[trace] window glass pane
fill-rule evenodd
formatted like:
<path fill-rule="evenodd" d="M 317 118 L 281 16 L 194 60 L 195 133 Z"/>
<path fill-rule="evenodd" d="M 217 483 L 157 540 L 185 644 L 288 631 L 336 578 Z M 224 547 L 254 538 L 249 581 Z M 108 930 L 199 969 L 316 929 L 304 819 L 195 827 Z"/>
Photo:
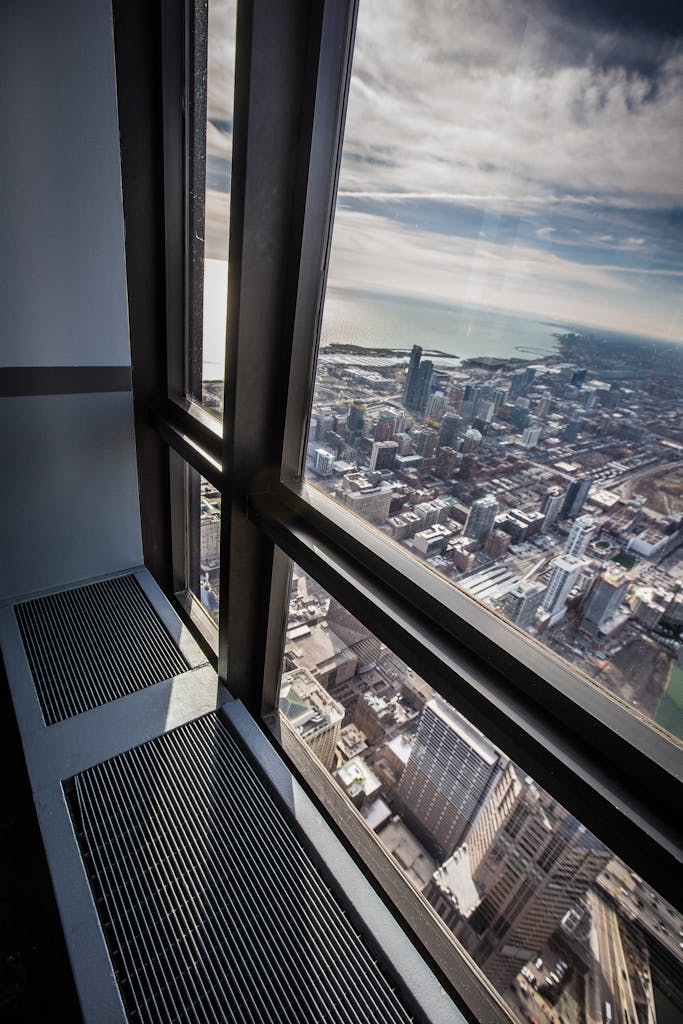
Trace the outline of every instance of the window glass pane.
<path fill-rule="evenodd" d="M 190 514 L 188 524 L 188 555 L 190 588 L 214 621 L 218 624 L 220 588 L 220 545 L 221 495 L 212 484 L 207 481 L 195 470 L 187 467 Z"/>
<path fill-rule="evenodd" d="M 639 5 L 474 2 L 421 5 L 361 0 L 305 473 L 310 481 L 470 594 L 571 662 L 576 669 L 678 738 L 683 737 L 683 469 L 681 274 L 683 174 L 683 91 L 680 16 Z"/>
<path fill-rule="evenodd" d="M 196 396 L 212 411 L 222 415 L 227 307 L 228 255 L 234 85 L 236 0 L 208 0 L 208 53 L 206 82 L 200 77 L 198 88 L 206 88 L 206 154 L 205 159 L 203 284 L 201 292 L 202 317 L 201 324 L 195 323 L 195 330 L 201 330 L 203 339 L 201 364 L 190 376 L 199 377 L 195 384 Z"/>
<path fill-rule="evenodd" d="M 282 720 L 310 747 L 415 887 L 443 919 L 456 941 L 465 947 L 520 1020 L 574 1024 L 585 1021 L 639 1024 L 676 1019 L 683 1010 L 683 917 L 486 738 L 321 587 L 294 566 L 279 705 Z"/>

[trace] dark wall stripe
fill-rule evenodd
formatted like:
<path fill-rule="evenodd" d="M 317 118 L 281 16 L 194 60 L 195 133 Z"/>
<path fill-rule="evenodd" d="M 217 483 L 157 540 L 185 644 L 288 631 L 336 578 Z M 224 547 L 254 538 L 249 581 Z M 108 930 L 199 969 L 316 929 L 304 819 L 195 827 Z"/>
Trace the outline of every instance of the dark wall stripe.
<path fill-rule="evenodd" d="M 38 367 L 0 367 L 0 397 L 12 397 L 41 395 L 116 392 L 127 392 L 132 390 L 131 368 L 127 366 L 42 366 Z"/>

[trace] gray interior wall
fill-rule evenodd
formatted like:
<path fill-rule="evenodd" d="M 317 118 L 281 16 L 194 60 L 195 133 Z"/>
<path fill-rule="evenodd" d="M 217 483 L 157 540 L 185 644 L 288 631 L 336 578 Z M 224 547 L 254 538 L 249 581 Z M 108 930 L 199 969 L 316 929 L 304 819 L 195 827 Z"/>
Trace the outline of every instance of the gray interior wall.
<path fill-rule="evenodd" d="M 107 0 L 25 0 L 15 4 L 0 4 L 0 124 L 3 142 L 0 152 L 0 221 L 3 245 L 0 254 L 0 367 L 26 367 L 24 390 L 20 376 L 5 374 L 15 392 L 0 399 L 0 599 L 142 563 L 131 393 L 34 395 L 30 369 L 43 366 L 104 367 L 130 366 L 116 90 L 111 7 Z"/>

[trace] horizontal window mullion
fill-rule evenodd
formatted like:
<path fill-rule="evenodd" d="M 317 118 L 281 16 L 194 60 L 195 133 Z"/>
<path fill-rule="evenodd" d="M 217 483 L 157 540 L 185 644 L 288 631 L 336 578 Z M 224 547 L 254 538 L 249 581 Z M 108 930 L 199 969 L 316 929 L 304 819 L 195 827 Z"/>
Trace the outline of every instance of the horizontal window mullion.
<path fill-rule="evenodd" d="M 212 451 L 208 451 L 196 433 L 187 431 L 176 418 L 168 416 L 165 411 L 155 413 L 155 423 L 158 431 L 167 444 L 192 467 L 215 486 L 221 489 L 223 485 L 223 472 L 220 460 L 216 458 Z"/>
<path fill-rule="evenodd" d="M 290 516 L 306 522 L 330 543 L 373 574 L 396 596 L 416 608 L 454 641 L 506 678 L 527 700 L 543 705 L 546 711 L 596 746 L 600 745 L 624 772 L 630 769 L 622 763 L 625 742 L 633 755 L 637 751 L 639 762 L 631 760 L 633 780 L 637 788 L 642 782 L 637 773 L 646 766 L 659 769 L 657 779 L 651 777 L 651 783 L 667 787 L 671 781 L 680 786 L 681 748 L 664 730 L 637 714 L 538 643 L 401 549 L 398 545 L 318 491 L 298 482 L 281 486 L 276 492 Z"/>
<path fill-rule="evenodd" d="M 179 397 L 170 399 L 155 410 L 157 423 L 163 421 L 189 438 L 197 446 L 204 451 L 217 463 L 221 463 L 223 446 L 221 421 L 193 400 Z"/>
<path fill-rule="evenodd" d="M 306 510 L 269 494 L 250 499 L 250 516 L 278 546 L 361 620 L 430 684 L 602 840 L 644 876 L 655 879 L 665 897 L 678 904 L 678 881 L 682 858 L 677 823 L 681 792 L 679 780 L 613 730 L 613 723 L 599 722 L 579 707 L 570 716 L 548 706 L 548 683 L 538 676 L 534 687 L 521 688 L 515 679 L 493 668 L 489 660 L 479 658 L 426 613 L 422 604 L 391 587 L 373 569 L 370 551 L 355 557 L 316 528 Z M 609 743 L 594 741 L 599 734 L 610 737 Z M 605 697 L 606 707 L 620 709 Z M 529 670 L 520 664 L 520 673 Z"/>

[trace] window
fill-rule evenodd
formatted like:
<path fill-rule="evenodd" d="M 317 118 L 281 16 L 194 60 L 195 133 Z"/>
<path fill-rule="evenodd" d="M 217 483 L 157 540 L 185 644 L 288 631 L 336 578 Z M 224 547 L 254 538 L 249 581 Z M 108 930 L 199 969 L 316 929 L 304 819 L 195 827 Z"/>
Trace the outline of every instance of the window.
<path fill-rule="evenodd" d="M 222 415 L 228 288 L 228 246 L 230 215 L 229 208 L 231 169 L 236 4 L 234 0 L 208 0 L 206 79 L 200 73 L 197 88 L 206 88 L 206 155 L 204 208 L 204 227 L 201 392 L 196 396 L 212 411 Z"/>
<path fill-rule="evenodd" d="M 680 746 L 674 738 L 674 713 L 658 727 L 646 719 L 644 701 L 634 708 L 632 696 L 596 684 L 585 669 L 548 641 L 555 633 L 544 634 L 543 646 L 521 620 L 537 607 L 526 589 L 519 597 L 519 615 L 512 625 L 499 612 L 515 620 L 513 589 L 503 593 L 494 608 L 461 587 L 466 570 L 458 570 L 457 587 L 434 567 L 462 533 L 469 517 L 485 524 L 501 514 L 502 502 L 491 488 L 495 472 L 481 495 L 472 493 L 466 503 L 456 495 L 422 495 L 411 507 L 433 504 L 410 515 L 425 516 L 424 529 L 411 531 L 410 519 L 405 537 L 394 536 L 386 524 L 394 494 L 395 435 L 407 434 L 405 457 L 431 461 L 435 480 L 448 480 L 452 468 L 478 467 L 495 439 L 508 437 L 516 455 L 509 467 L 513 492 L 524 458 L 539 468 L 539 480 L 548 468 L 541 457 L 547 447 L 544 426 L 536 439 L 537 420 L 563 422 L 562 402 L 577 406 L 582 424 L 605 415 L 613 426 L 621 409 L 633 412 L 642 390 L 638 379 L 620 390 L 594 386 L 595 380 L 579 365 L 565 381 L 566 371 L 554 364 L 562 383 L 545 381 L 550 363 L 533 352 L 531 366 L 525 356 L 518 369 L 492 370 L 489 365 L 444 371 L 429 356 L 433 339 L 416 351 L 417 337 L 398 345 L 396 332 L 412 330 L 405 313 L 388 312 L 386 301 L 379 299 L 375 307 L 362 295 L 363 319 L 376 333 L 366 355 L 358 352 L 357 321 L 351 325 L 336 275 L 350 252 L 339 249 L 347 221 L 376 225 L 377 211 L 369 212 L 365 204 L 379 202 L 385 214 L 394 200 L 346 193 L 372 191 L 358 186 L 361 164 L 374 177 L 373 193 L 389 193 L 395 184 L 376 184 L 392 173 L 392 158 L 371 147 L 383 145 L 379 114 L 399 101 L 398 69 L 411 63 L 395 58 L 407 27 L 411 30 L 416 61 L 428 52 L 429 19 L 419 26 L 411 9 L 360 3 L 355 75 L 368 73 L 369 59 L 394 76 L 386 102 L 369 111 L 361 103 L 371 84 L 351 75 L 356 12 L 354 5 L 328 0 L 312 13 L 307 5 L 241 4 L 237 12 L 230 196 L 228 315 L 222 436 L 193 405 L 183 404 L 184 388 L 171 386 L 171 397 L 157 413 L 159 432 L 172 451 L 172 511 L 174 518 L 174 589 L 181 595 L 195 588 L 184 561 L 182 574 L 178 569 L 179 552 L 196 551 L 197 495 L 215 510 L 217 501 L 209 489 L 220 495 L 220 565 L 217 572 L 219 613 L 217 653 L 219 675 L 234 695 L 241 698 L 256 718 L 277 734 L 289 759 L 310 785 L 348 842 L 357 846 L 359 860 L 387 892 L 399 917 L 447 988 L 474 1019 L 509 1020 L 513 1007 L 497 989 L 465 954 L 456 954 L 448 915 L 436 919 L 425 898 L 377 844 L 372 830 L 365 826 L 321 765 L 334 766 L 339 735 L 346 727 L 344 702 L 334 695 L 350 685 L 349 664 L 345 652 L 331 646 L 322 662 L 316 662 L 313 684 L 293 652 L 302 646 L 309 624 L 304 610 L 317 602 L 327 616 L 331 600 L 338 615 L 345 613 L 423 682 L 438 707 L 449 706 L 452 714 L 499 757 L 504 755 L 524 779 L 530 776 L 549 812 L 565 823 L 539 853 L 536 820 L 526 825 L 520 805 L 513 808 L 490 851 L 489 871 L 500 879 L 500 894 L 518 909 L 508 917 L 497 916 L 498 890 L 476 894 L 481 899 L 471 916 L 472 943 L 485 937 L 496 949 L 507 943 L 517 960 L 541 985 L 549 985 L 536 961 L 544 960 L 536 919 L 526 921 L 523 910 L 551 874 L 546 897 L 557 909 L 571 880 L 586 893 L 595 885 L 594 865 L 566 864 L 566 850 L 572 848 L 571 829 L 582 828 L 582 835 L 596 837 L 596 849 L 609 850 L 635 900 L 642 899 L 636 879 L 652 880 L 656 899 L 676 904 L 681 855 L 677 819 L 680 802 Z M 499 524 L 474 539 L 475 562 L 492 534 L 502 551 L 487 551 L 494 569 L 498 559 L 512 558 L 521 585 L 542 576 L 543 595 L 563 606 L 567 624 L 581 626 L 594 599 L 599 628 L 603 625 L 602 599 L 613 584 L 605 577 L 605 587 L 595 590 L 597 576 L 579 583 L 582 571 L 562 577 L 562 560 L 582 559 L 589 547 L 608 539 L 605 530 L 582 529 L 577 518 L 559 519 L 574 482 L 572 515 L 584 512 L 596 497 L 577 469 L 554 469 L 550 472 L 571 478 L 554 503 L 562 506 L 555 523 L 547 526 L 550 548 L 545 552 L 528 538 L 515 537 Z M 648 17 L 644 12 L 631 27 L 627 19 L 613 50 L 599 51 L 617 94 L 637 119 L 641 105 L 670 126 L 662 133 L 663 147 L 675 144 L 675 111 L 679 109 L 675 81 L 675 41 L 666 44 L 671 57 L 661 58 L 663 36 L 671 36 L 670 26 L 654 26 L 647 33 L 648 61 L 638 70 L 631 45 Z M 656 203 L 675 201 L 674 170 L 680 161 L 664 160 L 672 178 L 657 177 L 650 223 L 660 225 L 659 244 L 651 271 L 638 262 L 641 246 L 633 241 L 618 272 L 643 294 L 642 278 L 647 278 L 655 296 L 673 308 L 669 281 L 676 276 L 677 220 Z M 494 205 L 488 206 L 477 230 L 487 235 L 472 265 L 482 274 L 485 255 L 494 266 L 495 246 L 510 246 L 516 260 L 521 260 L 525 209 L 533 205 L 530 192 L 522 190 L 519 211 L 494 216 Z M 491 81 L 495 81 L 496 42 L 515 11 L 507 9 L 501 25 L 477 27 L 476 12 L 472 12 L 469 35 L 451 32 L 443 37 L 443 59 L 454 60 L 461 50 L 488 64 Z M 458 826 L 466 831 L 476 813 L 477 764 L 466 756 L 459 776 L 455 758 L 449 761 L 450 725 L 437 713 L 414 726 L 430 730 L 425 749 L 437 748 L 449 779 L 465 781 L 474 804 Z M 490 198 L 502 193 L 499 179 L 512 158 L 505 148 L 493 169 L 478 152 L 479 136 L 507 139 L 488 117 L 477 126 L 467 122 L 461 129 L 457 159 L 467 168 L 476 157 L 481 175 L 497 182 L 486 194 Z M 386 235 L 355 234 L 358 265 L 362 256 L 378 275 L 399 263 L 407 251 L 394 243 L 406 226 L 395 220 L 385 225 Z M 541 262 L 553 271 L 559 259 L 564 269 L 573 256 L 554 252 L 564 243 L 560 229 L 560 211 L 553 202 L 548 221 L 534 220 L 535 244 L 547 247 Z M 676 372 L 674 359 L 666 375 L 656 367 L 659 350 L 647 349 L 656 359 L 648 408 L 665 417 L 676 412 L 669 388 Z M 516 53 L 503 58 L 532 70 L 537 66 L 532 58 L 545 37 L 540 14 L 523 32 L 518 24 Z M 169 316 L 170 366 L 189 352 L 196 363 L 203 335 L 196 323 L 186 336 L 176 328 L 182 315 Z M 449 821 L 447 792 L 424 790 L 425 819 L 433 841 Z M 436 152 L 421 147 L 416 134 L 413 158 L 424 174 L 409 191 L 419 193 L 435 168 L 448 177 L 451 172 Z M 347 148 L 356 124 L 366 121 L 371 148 L 360 154 L 340 150 L 347 100 L 349 104 Z M 570 907 L 561 907 L 569 944 L 578 943 L 587 919 L 578 896 Z M 301 622 L 295 621 L 285 636 L 291 600 L 291 563 L 300 567 L 299 586 L 305 590 Z M 423 224 L 433 242 L 447 244 L 442 222 L 445 201 L 435 197 Z M 611 92 L 591 92 L 576 71 L 577 116 L 583 116 L 580 99 L 600 110 L 614 98 Z M 573 39 L 579 52 L 586 35 L 556 13 L 565 33 L 559 32 L 556 60 L 565 59 Z M 544 150 L 547 167 L 580 162 L 583 150 L 564 152 L 565 136 Z M 521 328 L 519 308 L 507 316 L 486 313 L 489 336 L 499 339 L 501 322 L 509 336 Z M 447 415 L 461 417 L 464 402 L 473 406 L 471 421 L 460 435 L 453 420 L 454 442 L 447 445 L 440 435 Z M 425 855 L 439 859 L 439 869 L 458 848 L 458 837 L 448 834 Z M 611 589 L 605 599 L 611 614 L 620 613 L 626 596 L 631 620 L 638 615 L 632 585 L 611 602 Z M 585 207 L 590 209 L 596 230 L 608 234 L 591 203 L 583 203 L 588 187 L 570 205 L 586 227 Z M 570 641 L 591 651 L 603 650 L 604 642 L 599 632 L 580 631 Z M 419 94 L 412 89 L 413 102 L 426 111 L 438 98 L 438 80 Z M 675 445 L 675 414 L 665 430 L 659 420 L 656 448 L 661 463 L 664 441 Z M 627 962 L 640 964 L 641 948 L 618 928 Z M 429 424 L 420 423 L 405 401 L 406 396 L 418 406 L 433 399 Z M 594 281 L 611 272 L 610 242 L 602 240 L 602 269 L 593 268 Z M 430 331 L 451 330 L 451 320 L 440 306 L 432 316 Z M 670 977 L 678 978 L 681 951 L 667 939 Z M 647 74 L 659 68 L 658 84 L 645 96 L 639 76 Z M 616 439 L 626 460 L 639 439 L 620 434 Z M 597 567 L 614 562 L 607 549 L 597 548 L 590 556 Z M 647 637 L 666 652 L 673 638 L 660 631 Z M 579 441 L 587 453 L 605 438 L 599 431 Z M 450 125 L 454 107 L 444 100 L 437 117 Z M 635 66 L 624 79 L 619 62 L 628 51 Z M 303 672 L 303 678 L 289 678 L 279 687 L 283 656 L 289 673 Z M 305 748 L 279 716 L 281 705 L 286 719 L 307 739 Z M 521 523 L 528 510 L 515 490 L 510 511 L 520 508 Z M 344 503 L 337 501 L 329 482 L 343 480 Z M 509 406 L 501 431 L 486 432 L 503 415 L 496 410 Z M 645 472 L 649 467 L 627 461 L 624 474 Z M 402 487 L 418 472 L 414 463 L 405 466 Z M 343 736 L 349 752 L 360 739 L 351 730 Z M 432 196 L 452 190 L 429 179 Z M 637 160 L 648 163 L 653 146 L 642 146 Z M 641 1004 L 649 982 L 639 966 Z M 570 320 L 577 338 L 581 323 L 563 311 L 559 319 Z M 670 568 L 649 563 L 657 579 Z M 453 466 L 440 454 L 446 447 L 453 451 Z M 641 216 L 628 205 L 625 223 Z M 462 506 L 456 515 L 450 502 L 438 504 L 444 496 Z M 568 437 L 560 439 L 560 449 L 577 444 Z M 378 350 L 403 349 L 395 359 Z M 584 52 L 575 68 L 591 66 Z M 518 425 L 513 416 L 522 421 L 526 412 L 537 419 Z M 381 401 L 365 392 L 364 388 L 379 389 Z M 516 800 L 512 778 L 511 790 L 500 799 Z M 584 274 L 586 265 L 574 253 L 574 262 Z M 473 591 L 481 594 L 487 581 L 480 579 Z M 610 150 L 611 168 L 623 167 Z M 570 959 L 558 952 L 554 967 Z M 532 95 L 544 96 L 537 79 Z M 364 284 L 376 287 L 376 278 L 369 275 Z M 435 475 L 437 455 L 444 478 Z M 351 387 L 339 385 L 351 372 Z M 523 973 L 514 982 L 530 986 Z M 639 620 L 641 633 L 654 628 Z M 415 548 L 414 536 L 428 533 Z M 610 674 L 612 662 L 607 656 L 604 671 Z M 535 562 L 543 557 L 546 564 L 541 572 Z M 525 103 L 523 88 L 514 102 Z M 500 96 L 511 92 L 498 82 Z M 331 228 L 336 203 L 338 208 L 333 234 Z M 396 421 L 395 413 L 406 416 L 402 425 Z M 633 222 L 631 239 L 640 238 Z M 386 33 L 381 46 L 371 42 Z M 321 706 L 310 707 L 316 693 Z M 369 710 L 365 728 L 373 729 Z M 669 697 L 676 702 L 676 681 Z M 392 494 L 387 505 L 385 482 Z M 401 202 L 420 202 L 405 195 Z M 613 651 L 617 671 L 622 663 Z M 341 186 L 336 189 L 341 160 Z M 620 364 L 618 346 L 612 357 Z M 559 81 L 575 81 L 570 73 Z M 184 603 L 189 615 L 195 605 Z M 431 388 L 443 377 L 443 387 Z M 514 1013 L 526 1005 L 517 1001 Z M 473 564 L 479 574 L 486 566 Z M 529 482 L 529 495 L 538 493 Z M 381 723 L 374 723 L 381 739 Z"/>
<path fill-rule="evenodd" d="M 410 885 L 446 924 L 455 956 L 471 957 L 520 1021 L 533 1014 L 562 1014 L 570 1018 L 589 1012 L 593 990 L 618 993 L 623 1015 L 636 1020 L 638 1004 L 653 1012 L 662 1007 L 671 984 L 662 945 L 678 960 L 678 934 L 683 928 L 683 916 L 498 749 L 346 609 L 294 565 L 291 582 L 279 706 L 283 729 L 307 746 L 357 813 L 356 831 L 373 834 Z M 658 906 L 670 919 L 666 933 L 660 933 Z M 366 833 L 359 850 L 373 841 Z"/>
<path fill-rule="evenodd" d="M 235 0 L 200 0 L 195 4 L 181 4 L 183 17 L 175 21 L 170 9 L 165 16 L 165 52 L 167 87 L 166 169 L 167 233 L 167 305 L 172 353 L 169 362 L 170 393 L 199 402 L 218 419 L 222 417 L 228 289 L 228 244 L 230 224 L 236 9 Z M 170 90 L 183 93 L 181 106 L 170 102 Z"/>
<path fill-rule="evenodd" d="M 660 111 L 683 113 L 683 95 L 673 85 L 673 36 L 652 24 L 642 35 L 636 25 L 591 12 L 578 33 L 550 6 L 508 5 L 493 24 L 487 5 L 436 6 L 431 16 L 394 2 L 360 5 L 305 469 L 309 481 L 470 595 L 530 635 L 632 709 L 683 740 L 680 651 L 683 494 L 678 466 L 681 356 L 678 341 L 680 241 L 672 236 L 671 210 L 683 197 L 683 178 L 664 169 L 677 161 L 679 138 L 661 132 Z M 649 91 L 656 82 L 671 83 L 655 100 Z"/>

